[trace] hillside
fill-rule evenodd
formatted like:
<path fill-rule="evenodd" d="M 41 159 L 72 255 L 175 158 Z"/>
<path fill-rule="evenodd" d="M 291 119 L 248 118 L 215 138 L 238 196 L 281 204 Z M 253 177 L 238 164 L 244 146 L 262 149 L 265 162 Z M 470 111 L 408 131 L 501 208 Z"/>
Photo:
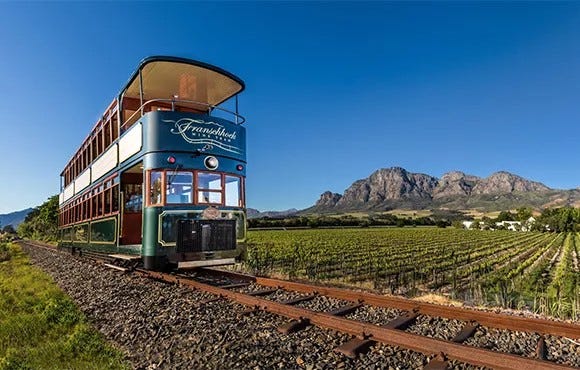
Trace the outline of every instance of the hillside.
<path fill-rule="evenodd" d="M 23 222 L 25 218 L 32 209 L 33 208 L 29 208 L 27 209 L 6 214 L 1 214 L 0 217 L 0 227 L 2 228 L 6 226 L 11 225 L 16 229 L 18 225 Z"/>
<path fill-rule="evenodd" d="M 486 179 L 456 171 L 446 173 L 440 178 L 425 174 L 410 172 L 400 167 L 378 169 L 367 178 L 355 181 L 343 194 L 324 192 L 314 206 L 302 211 L 306 213 L 315 213 L 357 211 L 380 211 L 396 209 L 445 209 L 456 210 L 475 209 L 483 211 L 497 211 L 526 206 L 537 208 L 554 207 L 579 204 L 580 200 L 580 189 L 562 190 L 552 189 L 541 183 L 504 171 L 493 173 Z"/>

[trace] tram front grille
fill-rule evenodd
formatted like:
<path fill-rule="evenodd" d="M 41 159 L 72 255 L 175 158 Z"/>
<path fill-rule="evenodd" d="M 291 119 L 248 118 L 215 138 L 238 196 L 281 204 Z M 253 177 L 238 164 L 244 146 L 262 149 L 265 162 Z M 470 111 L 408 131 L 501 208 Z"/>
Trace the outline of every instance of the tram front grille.
<path fill-rule="evenodd" d="M 205 252 L 229 250 L 236 250 L 236 220 L 191 220 L 187 219 L 178 221 L 177 239 L 176 248 L 178 253 L 191 252 Z"/>

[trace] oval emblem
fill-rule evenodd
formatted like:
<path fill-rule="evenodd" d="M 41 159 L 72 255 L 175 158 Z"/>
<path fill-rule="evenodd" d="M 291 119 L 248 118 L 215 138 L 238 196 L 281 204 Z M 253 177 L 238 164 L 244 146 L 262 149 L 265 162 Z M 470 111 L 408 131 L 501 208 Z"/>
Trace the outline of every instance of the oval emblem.
<path fill-rule="evenodd" d="M 202 212 L 202 214 L 203 218 L 208 219 L 215 219 L 219 218 L 221 213 L 216 207 L 211 206 L 207 208 Z"/>

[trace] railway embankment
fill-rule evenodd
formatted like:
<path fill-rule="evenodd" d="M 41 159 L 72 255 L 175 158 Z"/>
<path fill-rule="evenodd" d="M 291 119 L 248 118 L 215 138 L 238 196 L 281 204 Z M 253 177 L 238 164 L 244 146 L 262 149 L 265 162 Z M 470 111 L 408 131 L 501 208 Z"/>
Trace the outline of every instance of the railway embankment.
<path fill-rule="evenodd" d="M 351 336 L 313 326 L 291 334 L 283 334 L 278 330 L 289 321 L 281 316 L 237 304 L 226 298 L 229 294 L 218 296 L 190 288 L 196 284 L 172 285 L 144 278 L 142 274 L 126 274 L 59 252 L 38 248 L 28 248 L 32 260 L 54 277 L 63 290 L 70 294 L 97 329 L 124 351 L 128 360 L 138 369 L 177 368 L 231 368 L 254 369 L 286 368 L 317 369 L 420 368 L 431 365 L 433 355 L 426 355 L 394 346 L 378 343 L 367 352 L 350 359 L 336 352 L 337 348 L 351 341 Z M 488 348 L 493 344 L 496 351 L 510 353 L 529 358 L 538 356 L 538 338 L 537 334 L 502 330 L 491 330 L 481 325 L 469 340 L 477 347 Z M 445 340 L 459 336 L 465 327 L 465 322 L 418 315 L 405 331 L 427 337 Z M 542 356 L 556 364 L 579 366 L 580 346 L 569 339 L 547 335 L 542 343 Z M 345 317 L 379 325 L 399 320 L 402 311 L 366 306 Z M 345 307 L 344 299 L 319 296 L 296 305 L 318 312 L 327 312 Z M 299 298 L 304 294 L 282 290 L 277 287 L 267 299 L 286 301 Z M 267 281 L 246 285 L 240 291 L 255 291 L 256 295 L 262 296 L 268 287 Z M 449 369 L 477 368 L 454 360 L 447 363 Z"/>
<path fill-rule="evenodd" d="M 74 300 L 90 321 L 106 338 L 120 348 L 135 369 L 273 369 L 321 369 L 325 368 L 354 369 L 364 369 L 396 367 L 420 367 L 427 361 L 425 356 L 415 352 L 381 345 L 376 347 L 361 360 L 350 360 L 332 350 L 350 339 L 349 335 L 313 327 L 289 336 L 278 333 L 277 328 L 288 320 L 266 312 L 259 311 L 248 313 L 247 307 L 224 300 L 210 294 L 154 281 L 134 275 L 128 275 L 68 255 L 35 248 L 25 247 L 33 263 L 51 275 L 57 284 Z"/>

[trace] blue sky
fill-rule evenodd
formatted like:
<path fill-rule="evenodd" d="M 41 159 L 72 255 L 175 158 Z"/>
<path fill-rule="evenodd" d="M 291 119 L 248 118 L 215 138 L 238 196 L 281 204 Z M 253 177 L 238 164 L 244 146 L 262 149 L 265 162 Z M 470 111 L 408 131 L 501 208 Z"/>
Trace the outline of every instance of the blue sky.
<path fill-rule="evenodd" d="M 580 158 L 577 154 L 580 132 L 580 3 L 346 3 L 266 3 L 131 3 L 1 3 L 0 8 L 0 126 L 2 138 L 0 148 L 0 214 L 37 205 L 59 191 L 59 173 L 95 122 L 144 56 L 161 54 L 189 57 L 217 65 L 245 79 L 247 88 L 240 98 L 240 109 L 247 118 L 248 148 L 247 206 L 261 210 L 311 206 L 325 189 L 340 193 L 354 181 L 382 167 L 401 166 L 409 170 L 439 176 L 453 169 L 484 177 L 498 170 L 507 170 L 556 188 L 574 188 L 580 186 Z"/>

